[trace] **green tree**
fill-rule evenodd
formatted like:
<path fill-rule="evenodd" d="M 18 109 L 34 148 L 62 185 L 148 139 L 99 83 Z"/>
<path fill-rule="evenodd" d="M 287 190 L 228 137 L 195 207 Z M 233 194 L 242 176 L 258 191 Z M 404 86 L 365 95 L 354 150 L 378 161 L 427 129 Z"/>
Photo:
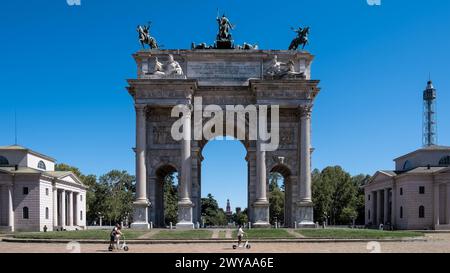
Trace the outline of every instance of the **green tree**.
<path fill-rule="evenodd" d="M 215 226 L 222 226 L 227 224 L 227 220 L 226 215 L 223 209 L 220 209 L 217 202 L 214 197 L 210 194 L 208 194 L 206 198 L 202 198 L 201 201 L 201 212 L 203 216 L 204 214 L 205 219 L 205 223 L 206 225 Z"/>
<path fill-rule="evenodd" d="M 134 187 L 135 177 L 124 171 L 113 170 L 100 177 L 98 183 L 103 191 L 104 189 L 107 196 L 102 196 L 104 199 L 104 204 L 100 205 L 102 209 L 107 209 L 104 212 L 105 220 L 108 220 L 112 222 L 119 222 L 130 216 L 133 209 L 132 203 L 134 196 L 133 191 Z"/>
<path fill-rule="evenodd" d="M 177 187 L 175 184 L 175 173 L 169 175 L 167 175 L 164 181 L 163 189 L 164 193 L 164 210 L 165 224 L 169 226 L 170 222 L 174 223 L 177 223 L 178 200 Z"/>
<path fill-rule="evenodd" d="M 318 173 L 317 169 L 312 173 L 313 181 L 312 189 L 313 193 L 313 201 L 315 205 L 315 218 L 320 221 L 325 221 L 328 216 L 332 225 L 341 224 L 346 222 L 342 214 L 344 207 L 352 208 L 356 210 L 358 192 L 358 188 L 354 183 L 350 174 L 346 172 L 340 166 L 328 167 Z"/>
<path fill-rule="evenodd" d="M 342 211 L 341 215 L 341 219 L 344 223 L 346 222 L 350 224 L 353 224 L 353 220 L 354 222 L 358 216 L 358 214 L 355 208 L 356 207 L 346 206 Z"/>
<path fill-rule="evenodd" d="M 356 210 L 358 215 L 356 219 L 356 224 L 363 225 L 364 225 L 365 221 L 365 195 L 363 186 L 370 180 L 371 176 L 369 175 L 360 174 L 353 177 L 352 178 L 353 184 L 357 187 L 358 191 L 356 202 Z"/>
<path fill-rule="evenodd" d="M 285 192 L 279 187 L 279 182 L 283 180 L 283 176 L 279 173 L 275 172 L 269 175 L 269 202 L 270 204 L 269 208 L 270 222 L 275 224 L 275 221 L 283 223 L 284 221 L 284 214 L 285 196 Z"/>
<path fill-rule="evenodd" d="M 245 211 L 241 211 L 238 213 L 234 213 L 232 219 L 233 217 L 233 221 L 238 225 L 243 225 L 248 223 L 248 219 L 247 210 L 243 210 Z"/>

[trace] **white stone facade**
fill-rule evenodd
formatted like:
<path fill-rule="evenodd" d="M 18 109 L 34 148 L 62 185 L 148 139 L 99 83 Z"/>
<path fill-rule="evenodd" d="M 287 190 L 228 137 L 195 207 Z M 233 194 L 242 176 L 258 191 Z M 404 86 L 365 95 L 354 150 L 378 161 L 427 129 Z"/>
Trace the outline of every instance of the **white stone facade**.
<path fill-rule="evenodd" d="M 61 172 L 55 171 L 55 160 L 51 158 L 20 146 L 6 146 L 0 148 L 0 229 L 14 231 L 50 231 L 61 229 L 71 230 L 78 229 L 84 229 L 86 225 L 86 188 L 72 172 Z"/>
<path fill-rule="evenodd" d="M 450 229 L 450 169 L 449 165 L 450 147 L 436 146 L 431 146 L 413 152 L 404 156 L 395 159 L 396 171 L 378 171 L 365 187 L 365 224 L 371 226 L 378 226 L 382 224 L 392 226 L 397 229 L 419 230 L 426 229 Z"/>

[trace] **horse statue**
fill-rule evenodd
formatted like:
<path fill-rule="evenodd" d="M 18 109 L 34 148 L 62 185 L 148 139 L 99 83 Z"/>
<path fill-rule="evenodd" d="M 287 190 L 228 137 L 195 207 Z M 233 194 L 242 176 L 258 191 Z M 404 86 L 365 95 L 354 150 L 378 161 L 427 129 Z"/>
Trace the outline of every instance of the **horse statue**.
<path fill-rule="evenodd" d="M 296 30 L 292 28 L 293 31 L 297 33 L 297 37 L 292 41 L 289 47 L 289 50 L 297 50 L 299 46 L 303 45 L 302 46 L 302 48 L 303 50 L 308 43 L 308 36 L 310 31 L 310 27 L 308 27 L 302 28 L 300 27 Z"/>
<path fill-rule="evenodd" d="M 155 38 L 151 37 L 150 34 L 150 24 L 151 26 L 150 22 L 147 26 L 142 26 L 138 25 L 137 30 L 137 31 L 139 34 L 139 40 L 143 48 L 145 49 L 145 45 L 147 44 L 150 48 L 151 49 L 157 49 L 159 48 Z"/>

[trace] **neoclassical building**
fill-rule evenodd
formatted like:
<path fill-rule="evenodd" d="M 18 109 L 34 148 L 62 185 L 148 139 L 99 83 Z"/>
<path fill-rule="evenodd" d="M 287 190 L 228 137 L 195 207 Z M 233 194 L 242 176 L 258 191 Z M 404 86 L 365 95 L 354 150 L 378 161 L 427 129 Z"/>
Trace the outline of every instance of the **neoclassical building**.
<path fill-rule="evenodd" d="M 13 145 L 11 146 L 0 146 L 0 229 L 12 231 L 51 231 L 59 229 L 73 230 L 86 228 L 86 188 L 76 176 L 70 172 L 55 171 L 55 159 L 21 146 Z"/>
<path fill-rule="evenodd" d="M 228 105 L 257 106 L 279 106 L 279 148 L 273 151 L 262 150 L 264 140 L 248 138 L 249 117 L 243 119 L 244 127 L 239 127 L 225 118 L 223 122 L 223 128 L 230 128 L 238 134 L 242 133 L 246 138 L 241 140 L 247 151 L 246 159 L 248 168 L 247 182 L 249 219 L 255 227 L 270 227 L 269 218 L 268 177 L 271 172 L 277 172 L 283 175 L 286 187 L 286 226 L 313 226 L 313 206 L 311 192 L 311 149 L 310 131 L 313 102 L 320 90 L 318 86 L 319 81 L 311 79 L 311 67 L 313 56 L 307 52 L 288 50 L 220 49 L 164 50 L 155 49 L 140 51 L 133 55 L 138 67 L 137 79 L 129 80 L 128 92 L 132 96 L 136 113 L 136 168 L 137 190 L 133 228 L 148 228 L 150 221 L 155 226 L 164 226 L 163 182 L 166 176 L 175 172 L 179 173 L 179 196 L 177 228 L 192 228 L 201 221 L 202 151 L 208 141 L 204 139 L 199 140 L 194 136 L 200 131 L 195 129 L 195 125 L 205 126 L 205 120 L 195 120 L 195 100 L 200 98 L 204 106 L 213 105 L 215 109 L 225 110 Z M 187 112 L 183 127 L 184 139 L 176 141 L 171 134 L 171 127 L 178 118 L 170 116 L 172 109 L 178 105 L 185 105 L 193 109 L 193 114 Z M 219 136 L 224 136 L 225 132 L 215 132 Z M 225 191 L 228 185 L 221 185 Z M 228 168 L 224 162 L 224 169 Z"/>
<path fill-rule="evenodd" d="M 392 225 L 397 229 L 411 229 L 415 230 L 432 229 L 450 229 L 450 147 L 432 145 L 407 154 L 395 159 L 395 170 L 383 171 L 378 171 L 365 186 L 365 221 L 367 225 L 377 226 L 381 224 Z"/>

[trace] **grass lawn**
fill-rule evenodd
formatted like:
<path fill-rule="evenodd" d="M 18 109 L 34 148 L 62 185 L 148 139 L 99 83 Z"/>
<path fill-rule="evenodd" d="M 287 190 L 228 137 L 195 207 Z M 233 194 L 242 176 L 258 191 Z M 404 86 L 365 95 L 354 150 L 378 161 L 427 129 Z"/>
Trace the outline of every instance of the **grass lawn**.
<path fill-rule="evenodd" d="M 419 232 L 401 231 L 386 231 L 363 229 L 304 229 L 295 231 L 308 238 L 322 238 L 345 239 L 380 239 L 395 238 L 418 237 L 425 235 Z"/>
<path fill-rule="evenodd" d="M 248 230 L 249 229 L 245 230 L 244 231 L 250 240 L 251 239 L 255 239 L 282 238 L 295 238 L 295 236 L 289 233 L 287 230 L 283 229 L 252 229 Z M 233 238 L 237 238 L 237 232 L 235 229 L 233 232 Z"/>
<path fill-rule="evenodd" d="M 212 236 L 212 231 L 208 230 L 185 230 L 181 231 L 173 230 L 163 230 L 158 232 L 151 237 L 151 239 L 210 239 Z"/>
<path fill-rule="evenodd" d="M 43 232 L 31 232 L 15 233 L 14 236 L 15 238 L 38 239 L 98 239 L 109 240 L 111 230 L 80 230 L 78 231 L 65 231 Z M 126 230 L 122 230 L 126 239 L 135 239 L 144 234 L 149 232 L 148 231 Z"/>
<path fill-rule="evenodd" d="M 219 234 L 219 239 L 225 239 L 226 237 L 226 231 L 220 231 Z"/>

